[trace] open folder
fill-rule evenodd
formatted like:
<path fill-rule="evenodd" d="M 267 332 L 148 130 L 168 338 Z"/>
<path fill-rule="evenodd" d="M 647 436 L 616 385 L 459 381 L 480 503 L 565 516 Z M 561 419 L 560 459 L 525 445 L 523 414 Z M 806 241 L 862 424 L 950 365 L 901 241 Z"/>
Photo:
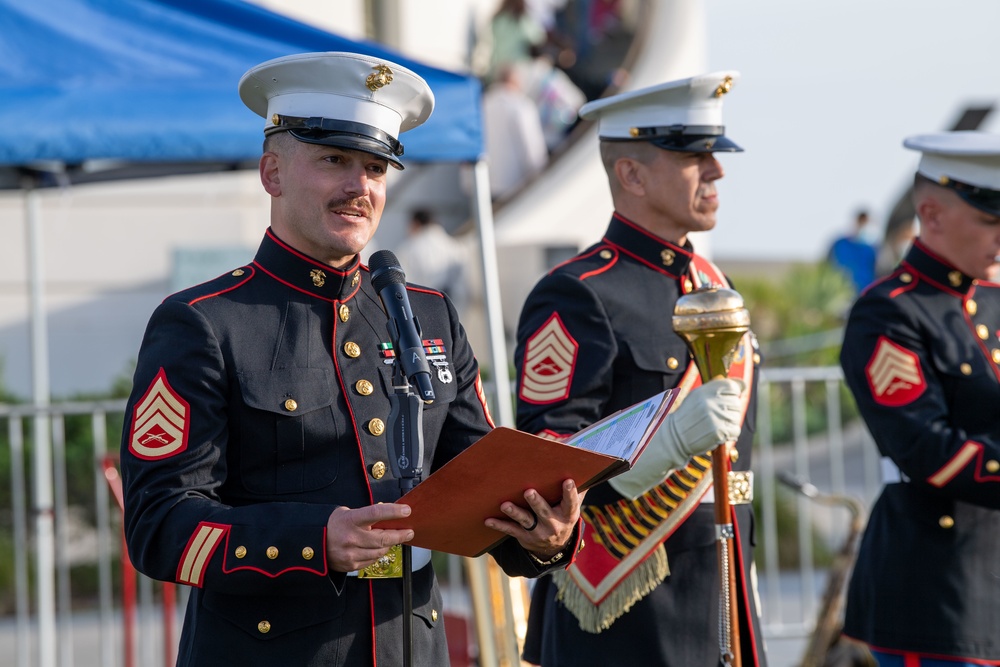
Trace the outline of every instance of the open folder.
<path fill-rule="evenodd" d="M 377 523 L 377 528 L 412 528 L 415 534 L 409 545 L 470 557 L 480 556 L 508 536 L 483 525 L 487 518 L 509 519 L 499 509 L 505 500 L 527 508 L 523 493 L 533 487 L 552 505 L 562 499 L 562 481 L 572 478 L 580 490 L 585 490 L 631 468 L 674 403 L 679 390 L 671 389 L 615 413 L 560 442 L 505 427 L 496 428 L 425 479 L 396 502 L 410 505 L 412 512 L 408 518 Z"/>

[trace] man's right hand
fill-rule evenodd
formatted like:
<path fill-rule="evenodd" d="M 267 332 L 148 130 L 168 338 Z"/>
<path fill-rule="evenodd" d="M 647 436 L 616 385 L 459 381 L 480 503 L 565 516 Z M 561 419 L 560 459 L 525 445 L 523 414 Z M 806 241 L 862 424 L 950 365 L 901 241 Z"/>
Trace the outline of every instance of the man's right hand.
<path fill-rule="evenodd" d="M 678 408 L 666 417 L 633 467 L 628 471 L 611 479 L 609 483 L 621 494 L 633 499 L 662 482 L 668 471 L 686 463 L 692 456 L 703 453 L 724 442 L 736 440 L 741 433 L 742 401 L 740 397 L 743 387 L 740 381 L 720 378 L 708 382 L 691 391 Z"/>
<path fill-rule="evenodd" d="M 385 503 L 355 509 L 339 507 L 333 511 L 328 519 L 326 548 L 329 567 L 334 571 L 347 572 L 363 569 L 387 553 L 392 546 L 410 541 L 415 533 L 409 529 L 379 529 L 371 527 L 380 521 L 405 518 L 410 515 L 410 506 L 393 503 Z"/>

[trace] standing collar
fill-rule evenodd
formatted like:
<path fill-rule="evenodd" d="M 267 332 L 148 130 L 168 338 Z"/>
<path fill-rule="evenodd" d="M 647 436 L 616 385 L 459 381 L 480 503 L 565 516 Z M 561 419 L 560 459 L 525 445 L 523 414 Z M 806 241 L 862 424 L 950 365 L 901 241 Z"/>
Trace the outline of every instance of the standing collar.
<path fill-rule="evenodd" d="M 943 288 L 964 295 L 972 289 L 976 281 L 933 253 L 918 238 L 914 241 L 903 262 L 921 276 Z"/>
<path fill-rule="evenodd" d="M 315 297 L 330 301 L 346 301 L 357 292 L 362 278 L 360 255 L 355 257 L 349 266 L 343 269 L 336 269 L 315 260 L 299 252 L 284 242 L 269 228 L 266 232 L 253 263 L 265 273 L 292 288 Z"/>
<path fill-rule="evenodd" d="M 657 270 L 679 278 L 685 275 L 693 256 L 693 249 L 689 241 L 682 246 L 666 241 L 628 220 L 615 212 L 604 236 L 606 242 L 618 247 L 622 252 Z"/>

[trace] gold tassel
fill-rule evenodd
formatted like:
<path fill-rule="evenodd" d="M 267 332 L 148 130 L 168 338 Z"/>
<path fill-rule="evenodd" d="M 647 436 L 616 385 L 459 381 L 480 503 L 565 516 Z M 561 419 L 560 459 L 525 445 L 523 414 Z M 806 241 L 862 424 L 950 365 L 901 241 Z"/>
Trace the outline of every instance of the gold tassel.
<path fill-rule="evenodd" d="M 665 548 L 661 544 L 634 570 L 622 580 L 600 604 L 594 604 L 574 583 L 565 570 L 553 573 L 553 578 L 558 590 L 556 599 L 562 602 L 577 619 L 582 630 L 596 634 L 608 628 L 637 602 L 655 589 L 669 574 L 669 565 Z"/>

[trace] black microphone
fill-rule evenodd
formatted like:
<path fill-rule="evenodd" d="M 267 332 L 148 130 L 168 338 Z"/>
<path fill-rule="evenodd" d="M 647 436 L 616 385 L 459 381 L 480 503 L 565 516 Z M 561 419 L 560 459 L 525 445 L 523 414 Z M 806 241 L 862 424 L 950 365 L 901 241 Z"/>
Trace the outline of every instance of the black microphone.
<path fill-rule="evenodd" d="M 389 319 L 386 325 L 404 376 L 416 386 L 418 395 L 426 403 L 430 403 L 436 398 L 432 387 L 430 371 L 425 352 L 420 336 L 420 328 L 412 313 L 405 286 L 405 275 L 394 254 L 386 250 L 381 250 L 372 254 L 369 260 L 372 284 L 378 293 Z"/>

